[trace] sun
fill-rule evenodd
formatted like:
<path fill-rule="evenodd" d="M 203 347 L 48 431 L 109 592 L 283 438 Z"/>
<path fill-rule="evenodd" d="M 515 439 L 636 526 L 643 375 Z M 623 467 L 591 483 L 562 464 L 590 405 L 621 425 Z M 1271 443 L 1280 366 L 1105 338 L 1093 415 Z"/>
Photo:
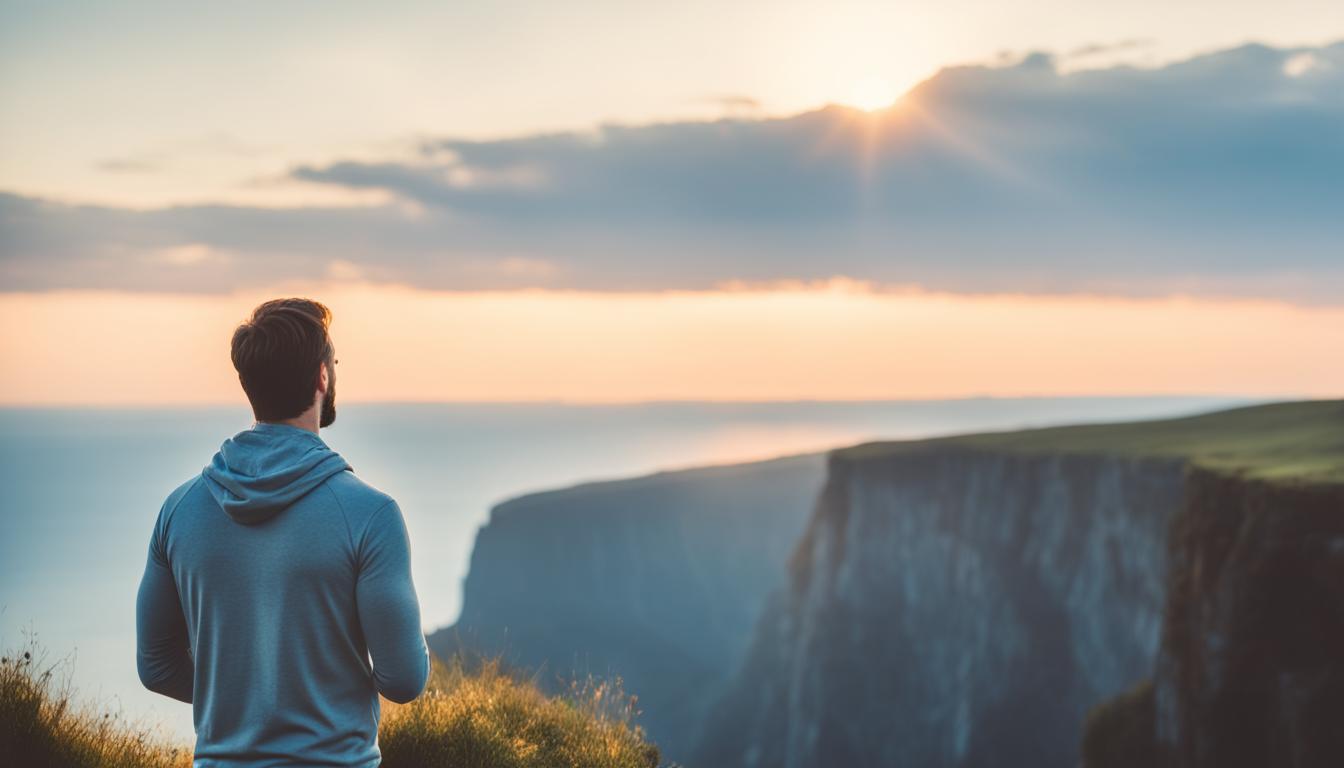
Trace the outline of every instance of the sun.
<path fill-rule="evenodd" d="M 846 101 L 851 105 L 865 111 L 874 111 L 890 106 L 897 100 L 898 94 L 897 90 L 890 81 L 870 75 L 858 81 L 851 90 L 850 96 Z"/>

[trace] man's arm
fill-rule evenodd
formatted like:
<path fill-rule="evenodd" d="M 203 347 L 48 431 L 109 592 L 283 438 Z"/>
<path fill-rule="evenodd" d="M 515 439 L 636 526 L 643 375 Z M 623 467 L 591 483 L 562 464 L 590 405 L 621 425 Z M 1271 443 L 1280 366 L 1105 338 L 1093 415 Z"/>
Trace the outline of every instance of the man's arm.
<path fill-rule="evenodd" d="M 161 528 L 157 524 L 150 543 L 145 569 L 138 592 L 136 606 L 137 666 L 141 683 L 151 691 L 188 703 L 193 701 L 194 662 L 190 654 L 188 634 L 176 586 L 162 549 Z"/>
<path fill-rule="evenodd" d="M 405 703 L 415 698 L 424 690 L 429 674 L 428 652 L 421 625 L 420 612 L 411 574 L 409 540 L 401 512 L 395 501 L 390 501 L 375 514 L 368 524 L 360 546 L 356 596 L 359 618 L 372 660 L 374 682 L 378 692 L 391 701 Z"/>

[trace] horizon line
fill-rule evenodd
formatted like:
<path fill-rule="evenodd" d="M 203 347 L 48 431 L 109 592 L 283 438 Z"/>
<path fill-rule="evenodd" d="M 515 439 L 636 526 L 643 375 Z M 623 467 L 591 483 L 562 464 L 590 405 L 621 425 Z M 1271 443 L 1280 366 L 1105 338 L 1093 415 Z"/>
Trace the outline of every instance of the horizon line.
<path fill-rule="evenodd" d="M 337 406 L 414 406 L 437 405 L 494 406 L 626 407 L 682 405 L 738 406 L 743 405 L 844 405 L 994 401 L 1091 400 L 1155 400 L 1159 399 L 1196 400 L 1230 400 L 1274 402 L 1324 401 L 1344 399 L 1344 392 L 1332 396 L 1303 393 L 1269 393 L 1146 392 L 1140 393 L 983 394 L 977 393 L 940 396 L 908 396 L 844 398 L 810 397 L 746 399 L 740 398 L 646 398 L 622 400 L 577 400 L 564 398 L 490 399 L 453 398 L 441 399 L 374 399 L 345 401 Z M 155 403 L 119 402 L 102 403 L 80 402 L 0 402 L 0 410 L 82 410 L 97 411 L 201 410 L 250 409 L 246 400 L 239 402 L 220 401 Z"/>

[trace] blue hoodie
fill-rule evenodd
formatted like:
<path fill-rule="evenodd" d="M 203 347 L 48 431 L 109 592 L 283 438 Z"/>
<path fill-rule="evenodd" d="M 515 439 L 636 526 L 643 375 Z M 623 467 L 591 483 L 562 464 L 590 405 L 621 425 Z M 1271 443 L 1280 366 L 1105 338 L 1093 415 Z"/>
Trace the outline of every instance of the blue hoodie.
<path fill-rule="evenodd" d="M 285 425 L 260 423 L 226 441 L 204 472 L 176 489 L 164 503 L 154 528 L 137 601 L 137 663 L 141 681 L 149 689 L 193 705 L 196 734 L 195 766 L 375 766 L 381 761 L 377 741 L 379 694 L 399 703 L 414 699 L 425 687 L 430 665 L 410 570 L 409 540 L 397 502 L 355 477 L 348 464 L 313 432 Z"/>

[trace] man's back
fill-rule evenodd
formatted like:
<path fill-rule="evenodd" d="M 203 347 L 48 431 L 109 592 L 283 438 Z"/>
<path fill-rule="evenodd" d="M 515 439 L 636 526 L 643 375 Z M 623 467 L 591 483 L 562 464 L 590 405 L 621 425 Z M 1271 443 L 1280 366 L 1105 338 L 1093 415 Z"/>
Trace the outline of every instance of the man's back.
<path fill-rule="evenodd" d="M 408 540 L 400 511 L 393 499 L 357 479 L 344 461 L 312 432 L 288 425 L 261 423 L 227 441 L 204 472 L 169 495 L 155 527 L 138 602 L 138 660 L 142 681 L 151 689 L 194 704 L 197 765 L 377 765 L 378 692 L 397 702 L 412 699 L 424 688 L 429 667 L 410 570 Z"/>

